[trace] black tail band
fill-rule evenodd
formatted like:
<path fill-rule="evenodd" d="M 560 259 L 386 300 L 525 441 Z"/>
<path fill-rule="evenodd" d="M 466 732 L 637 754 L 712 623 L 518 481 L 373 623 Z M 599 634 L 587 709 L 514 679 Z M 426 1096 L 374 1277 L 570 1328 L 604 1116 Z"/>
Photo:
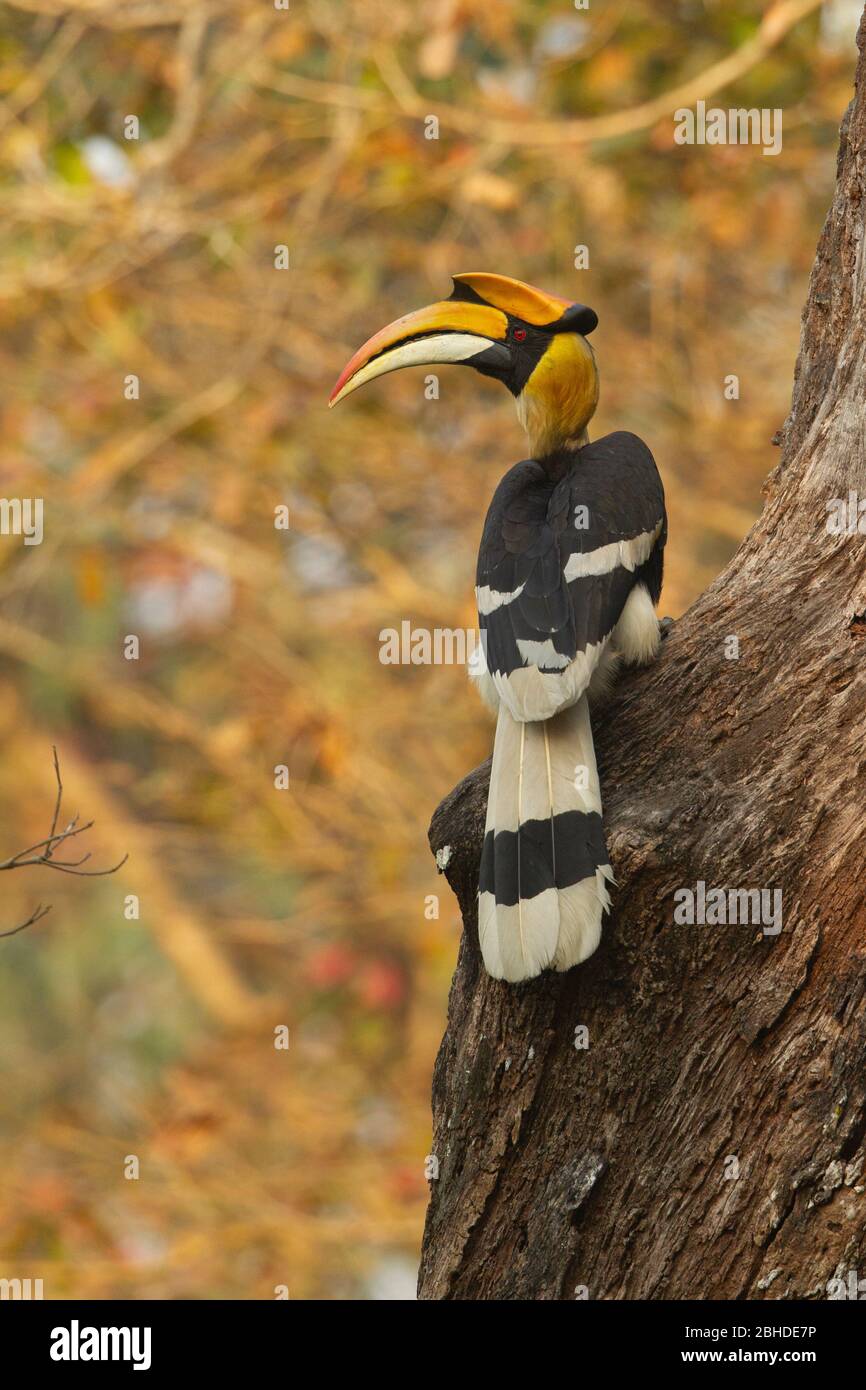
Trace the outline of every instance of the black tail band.
<path fill-rule="evenodd" d="M 603 833 L 601 816 L 597 813 L 572 810 L 553 816 L 553 835 L 550 819 L 523 821 L 519 831 L 488 831 L 485 837 L 480 865 L 479 892 L 494 894 L 497 905 L 512 906 L 522 899 L 532 898 L 549 888 L 564 889 L 594 874 L 596 868 L 608 864 L 608 853 Z M 520 846 L 520 862 L 518 867 L 518 839 Z"/>

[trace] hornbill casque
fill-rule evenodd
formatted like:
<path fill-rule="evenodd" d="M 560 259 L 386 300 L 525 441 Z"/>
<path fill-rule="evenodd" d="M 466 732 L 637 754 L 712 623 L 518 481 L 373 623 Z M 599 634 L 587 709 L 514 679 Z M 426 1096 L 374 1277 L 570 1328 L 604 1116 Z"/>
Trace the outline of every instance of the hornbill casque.
<path fill-rule="evenodd" d="M 596 360 L 587 338 L 599 321 L 594 310 L 494 273 L 456 275 L 451 297 L 409 314 L 380 330 L 353 355 L 334 387 L 331 406 L 374 378 L 407 366 L 459 362 L 502 382 L 514 396 L 533 456 L 513 466 L 498 485 L 487 513 L 478 557 L 476 590 L 481 639 L 469 671 L 497 719 L 479 886 L 478 917 L 480 947 L 488 973 L 514 983 L 532 978 L 548 968 L 564 971 L 588 958 L 598 945 L 612 877 L 602 825 L 602 809 L 589 712 L 606 694 L 620 664 L 648 664 L 658 653 L 660 635 L 655 610 L 661 591 L 666 525 L 663 486 L 650 450 L 634 433 L 616 432 L 589 443 L 587 429 L 599 396 Z"/>

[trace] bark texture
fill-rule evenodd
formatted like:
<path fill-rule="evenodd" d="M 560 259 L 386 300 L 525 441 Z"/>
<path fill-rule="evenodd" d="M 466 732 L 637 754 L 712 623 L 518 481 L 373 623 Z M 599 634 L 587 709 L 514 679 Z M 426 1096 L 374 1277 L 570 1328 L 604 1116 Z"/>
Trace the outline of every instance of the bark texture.
<path fill-rule="evenodd" d="M 490 763 L 473 771 L 438 807 L 429 833 L 433 852 L 450 848 L 445 872 L 463 910 L 464 930 L 433 1087 L 434 1144 L 440 1174 L 432 1184 L 419 1283 L 422 1299 L 523 1299 L 592 1299 L 826 1298 L 828 1279 L 866 1270 L 866 864 L 864 860 L 864 697 L 866 693 L 866 535 L 827 532 L 828 501 L 866 495 L 866 252 L 866 24 L 860 24 L 856 96 L 843 122 L 834 201 L 821 235 L 804 317 L 790 414 L 779 435 L 781 460 L 766 484 L 764 512 L 728 567 L 667 637 L 657 666 L 628 676 L 594 724 L 611 858 L 618 885 L 600 949 L 586 965 L 516 987 L 490 980 L 480 962 L 474 906 Z M 674 925 L 674 893 L 701 880 L 709 887 L 782 889 L 784 926 L 775 938 L 751 926 Z M 740 659 L 726 659 L 726 638 L 739 638 Z M 578 1027 L 588 1029 L 589 1048 L 575 1047 Z"/>

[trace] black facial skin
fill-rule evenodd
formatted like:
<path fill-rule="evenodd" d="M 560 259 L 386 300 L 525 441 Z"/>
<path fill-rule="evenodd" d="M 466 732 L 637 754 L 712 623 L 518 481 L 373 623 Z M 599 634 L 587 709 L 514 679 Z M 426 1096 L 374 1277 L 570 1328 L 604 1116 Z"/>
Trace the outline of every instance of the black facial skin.
<path fill-rule="evenodd" d="M 464 365 L 472 366 L 482 374 L 502 382 L 515 397 L 519 396 L 530 376 L 549 345 L 552 336 L 549 332 L 509 316 L 507 336 L 503 342 L 498 342 L 476 355 L 464 360 Z M 526 334 L 524 339 L 515 338 L 515 331 Z"/>
<path fill-rule="evenodd" d="M 482 374 L 500 380 L 515 397 L 519 396 L 531 374 L 546 350 L 554 334 L 560 332 L 576 332 L 587 336 L 598 325 L 598 317 L 590 307 L 575 303 L 555 322 L 542 326 L 534 325 L 508 314 L 508 328 L 505 340 L 464 361 Z M 468 286 L 456 281 L 451 299 L 485 304 L 484 299 Z"/>

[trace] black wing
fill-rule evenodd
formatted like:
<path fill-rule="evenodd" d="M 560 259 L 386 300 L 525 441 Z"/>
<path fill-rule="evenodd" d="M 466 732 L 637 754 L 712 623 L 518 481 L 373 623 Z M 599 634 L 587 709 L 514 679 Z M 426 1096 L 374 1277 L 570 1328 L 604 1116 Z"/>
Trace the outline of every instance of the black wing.
<path fill-rule="evenodd" d="M 582 695 L 635 584 L 645 584 L 655 604 L 660 594 L 666 521 L 662 483 L 650 451 L 637 436 L 619 431 L 557 459 L 563 476 L 551 478 L 551 468 L 532 460 L 516 465 L 499 484 L 488 513 L 478 558 L 477 587 L 480 626 L 488 670 L 499 694 L 518 719 L 547 718 Z"/>

